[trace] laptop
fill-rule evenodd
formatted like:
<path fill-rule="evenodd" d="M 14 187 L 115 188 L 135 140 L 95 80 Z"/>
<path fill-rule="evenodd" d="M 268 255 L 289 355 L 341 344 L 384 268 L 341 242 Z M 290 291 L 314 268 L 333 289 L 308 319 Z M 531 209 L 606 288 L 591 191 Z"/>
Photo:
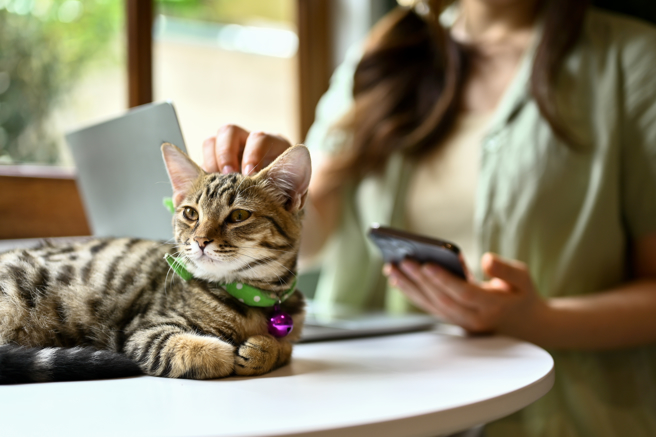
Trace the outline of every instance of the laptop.
<path fill-rule="evenodd" d="M 172 239 L 171 215 L 162 204 L 163 198 L 171 196 L 172 190 L 159 148 L 163 142 L 170 142 L 185 151 L 184 141 L 174 107 L 171 102 L 161 102 L 141 106 L 115 118 L 72 132 L 66 135 L 77 169 L 78 185 L 93 234 L 100 237 L 126 236 L 160 240 Z M 310 342 L 395 334 L 432 329 L 437 322 L 433 317 L 422 315 L 410 315 L 394 317 L 383 314 L 367 314 L 353 317 L 325 318 L 313 311 L 311 303 L 301 342 Z"/>
<path fill-rule="evenodd" d="M 172 196 L 172 190 L 159 147 L 164 142 L 170 142 L 185 151 L 184 140 L 172 102 L 160 102 L 137 107 L 118 117 L 66 134 L 66 139 L 70 147 L 77 170 L 77 181 L 87 216 L 94 236 L 104 237 L 123 236 L 160 240 L 170 240 L 173 233 L 170 214 L 163 205 L 163 198 Z"/>
<path fill-rule="evenodd" d="M 325 318 L 310 311 L 307 316 L 300 342 L 307 343 L 321 341 L 350 339 L 425 331 L 435 329 L 439 321 L 432 316 L 424 314 L 410 314 L 392 315 L 382 312 L 368 313 L 350 316 Z M 312 308 L 312 301 L 308 306 Z"/>

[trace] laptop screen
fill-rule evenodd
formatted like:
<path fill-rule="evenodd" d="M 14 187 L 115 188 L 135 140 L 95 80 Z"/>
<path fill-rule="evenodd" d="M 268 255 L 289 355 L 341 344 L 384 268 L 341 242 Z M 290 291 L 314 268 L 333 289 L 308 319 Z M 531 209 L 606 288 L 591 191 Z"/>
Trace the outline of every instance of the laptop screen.
<path fill-rule="evenodd" d="M 159 148 L 163 142 L 173 143 L 184 151 L 184 142 L 173 104 L 169 102 L 161 102 L 138 107 L 116 118 L 68 133 L 66 137 L 76 164 L 78 185 L 93 234 L 102 237 L 136 237 L 163 240 L 172 238 L 171 214 L 163 206 L 163 198 L 171 196 L 172 190 Z"/>

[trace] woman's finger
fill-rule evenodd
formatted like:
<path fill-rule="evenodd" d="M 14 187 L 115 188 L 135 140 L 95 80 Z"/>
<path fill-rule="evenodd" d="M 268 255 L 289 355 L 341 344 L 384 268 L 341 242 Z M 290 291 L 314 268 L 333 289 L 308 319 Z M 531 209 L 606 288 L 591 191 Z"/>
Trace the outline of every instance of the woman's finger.
<path fill-rule="evenodd" d="M 286 139 L 281 136 L 257 131 L 249 134 L 246 141 L 244 149 L 241 170 L 244 175 L 249 175 L 257 172 L 271 163 L 291 145 Z"/>
<path fill-rule="evenodd" d="M 417 281 L 427 285 L 424 287 L 430 290 L 439 290 L 451 300 L 462 306 L 471 309 L 477 309 L 481 307 L 482 303 L 473 298 L 470 288 L 471 284 L 456 277 L 440 267 L 429 263 L 421 265 L 412 261 L 404 261 L 400 266 Z"/>
<path fill-rule="evenodd" d="M 238 172 L 241 168 L 240 164 L 245 145 L 249 135 L 249 132 L 238 126 L 230 124 L 221 127 L 217 133 L 214 149 L 214 153 L 216 165 L 216 169 L 223 174 Z"/>
<path fill-rule="evenodd" d="M 454 300 L 466 307 L 477 310 L 489 305 L 489 295 L 481 289 L 475 284 L 464 280 L 441 267 L 434 264 L 427 263 L 421 267 L 421 271 L 428 282 L 434 286 L 439 287 Z"/>
<path fill-rule="evenodd" d="M 440 290 L 427 284 L 426 278 L 423 277 L 419 264 L 410 260 L 406 260 L 401 263 L 400 266 L 401 271 L 411 278 L 417 285 L 418 290 L 433 306 L 440 307 L 446 306 L 449 307 L 453 307 L 455 303 Z"/>
<path fill-rule="evenodd" d="M 488 252 L 483 255 L 482 260 L 482 267 L 485 274 L 493 278 L 497 278 L 507 283 L 513 288 L 520 290 L 527 290 L 532 288 L 533 284 L 526 264 L 515 260 L 507 260 Z"/>
<path fill-rule="evenodd" d="M 426 298 L 425 294 L 419 291 L 419 290 L 412 280 L 405 275 L 397 268 L 392 266 L 386 267 L 386 271 L 384 273 L 388 276 L 390 284 L 394 287 L 399 288 L 417 307 L 421 308 L 430 313 L 439 316 L 443 316 L 442 311 Z"/>
<path fill-rule="evenodd" d="M 413 292 L 414 299 L 422 302 L 424 307 L 433 309 L 433 313 L 439 315 L 449 322 L 468 328 L 478 317 L 478 313 L 474 309 L 465 307 L 453 299 L 439 287 L 435 287 L 427 281 L 422 275 L 419 264 L 412 261 L 404 261 L 401 265 L 406 268 L 399 269 L 400 275 L 404 274 L 415 287 L 409 291 Z M 405 294 L 409 290 L 402 289 Z"/>
<path fill-rule="evenodd" d="M 447 320 L 469 330 L 478 330 L 481 324 L 481 312 L 476 302 L 470 301 L 462 298 L 461 294 L 471 292 L 467 289 L 472 285 L 452 275 L 454 282 L 441 282 L 429 280 L 425 270 L 426 265 L 422 266 L 412 261 L 405 261 L 401 264 L 403 269 L 417 285 L 417 289 L 423 294 L 425 298 L 431 301 L 434 305 L 439 307 Z M 446 288 L 450 286 L 454 288 Z"/>
<path fill-rule="evenodd" d="M 202 147 L 203 160 L 202 167 L 206 172 L 211 173 L 215 173 L 219 171 L 219 168 L 216 159 L 215 151 L 216 141 L 216 136 L 212 136 L 204 140 Z"/>

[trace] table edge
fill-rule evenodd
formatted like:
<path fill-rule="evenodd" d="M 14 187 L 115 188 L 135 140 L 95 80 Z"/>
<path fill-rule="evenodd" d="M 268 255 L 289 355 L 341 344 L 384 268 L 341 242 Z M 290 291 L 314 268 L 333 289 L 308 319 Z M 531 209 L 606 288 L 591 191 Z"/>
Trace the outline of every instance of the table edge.
<path fill-rule="evenodd" d="M 460 431 L 505 417 L 528 406 L 542 397 L 551 390 L 555 381 L 555 370 L 552 358 L 551 369 L 539 379 L 526 386 L 510 392 L 474 403 L 451 408 L 435 412 L 371 423 L 320 430 L 310 430 L 277 434 L 271 434 L 272 437 L 360 437 L 364 435 L 373 435 L 380 437 L 403 435 L 409 437 L 427 437 L 436 435 L 435 422 L 451 422 L 442 428 L 439 433 L 446 434 Z"/>

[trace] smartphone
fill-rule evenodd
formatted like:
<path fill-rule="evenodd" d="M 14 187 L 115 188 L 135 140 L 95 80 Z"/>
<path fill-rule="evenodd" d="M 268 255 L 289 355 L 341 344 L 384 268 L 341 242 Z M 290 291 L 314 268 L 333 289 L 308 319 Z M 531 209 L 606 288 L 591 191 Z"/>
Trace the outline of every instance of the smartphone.
<path fill-rule="evenodd" d="M 375 223 L 370 226 L 368 236 L 381 250 L 384 261 L 388 263 L 397 264 L 406 259 L 411 259 L 421 264 L 429 262 L 440 266 L 464 280 L 468 280 L 469 274 L 460 250 L 454 243 L 434 238 L 419 235 L 393 228 L 387 227 Z"/>

